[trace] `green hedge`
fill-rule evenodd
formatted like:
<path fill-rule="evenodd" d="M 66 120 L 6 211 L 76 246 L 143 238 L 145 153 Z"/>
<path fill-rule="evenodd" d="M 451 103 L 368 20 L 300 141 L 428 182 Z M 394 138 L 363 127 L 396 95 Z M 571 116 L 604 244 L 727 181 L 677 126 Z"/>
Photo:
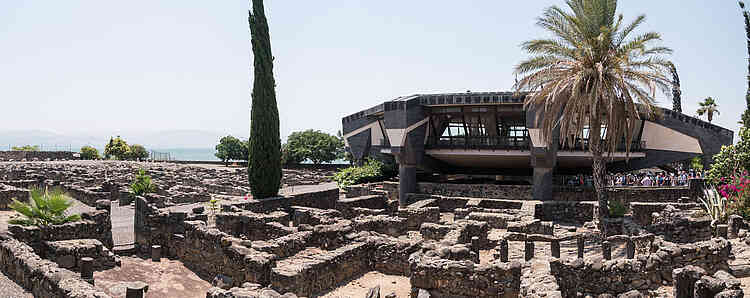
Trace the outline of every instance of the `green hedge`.
<path fill-rule="evenodd" d="M 386 174 L 386 167 L 384 163 L 375 159 L 368 159 L 363 166 L 358 166 L 346 168 L 340 171 L 334 175 L 333 179 L 339 187 L 345 187 L 351 185 L 373 182 L 377 182 L 382 181 L 388 178 Z"/>

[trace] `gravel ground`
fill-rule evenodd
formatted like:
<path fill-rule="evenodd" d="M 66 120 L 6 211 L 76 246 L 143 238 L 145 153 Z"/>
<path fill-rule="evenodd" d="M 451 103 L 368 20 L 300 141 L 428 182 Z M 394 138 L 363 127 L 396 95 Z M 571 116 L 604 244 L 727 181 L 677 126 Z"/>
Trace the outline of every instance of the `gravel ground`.
<path fill-rule="evenodd" d="M 0 270 L 0 297 L 5 298 L 29 298 L 34 296 L 25 290 L 17 284 L 11 280 L 4 274 Z"/>

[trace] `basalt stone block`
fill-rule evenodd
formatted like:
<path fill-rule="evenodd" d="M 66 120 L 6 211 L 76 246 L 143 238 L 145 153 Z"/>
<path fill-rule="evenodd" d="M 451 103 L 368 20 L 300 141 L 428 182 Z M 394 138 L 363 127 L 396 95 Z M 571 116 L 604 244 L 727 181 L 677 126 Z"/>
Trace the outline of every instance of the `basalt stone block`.
<path fill-rule="evenodd" d="M 673 294 L 674 297 L 692 297 L 695 288 L 695 284 L 700 278 L 706 274 L 705 270 L 699 267 L 689 265 L 682 268 L 677 268 L 672 271 L 672 277 L 674 285 Z"/>

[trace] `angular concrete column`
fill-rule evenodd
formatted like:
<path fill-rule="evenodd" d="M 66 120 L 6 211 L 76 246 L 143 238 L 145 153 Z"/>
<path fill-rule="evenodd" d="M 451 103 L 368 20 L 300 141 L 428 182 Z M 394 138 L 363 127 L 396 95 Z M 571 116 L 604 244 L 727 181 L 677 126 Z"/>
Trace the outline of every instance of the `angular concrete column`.
<path fill-rule="evenodd" d="M 399 166 L 399 205 L 404 208 L 412 202 L 408 202 L 407 195 L 405 194 L 412 193 L 417 193 L 416 165 L 410 165 L 401 163 Z"/>
<path fill-rule="evenodd" d="M 533 180 L 532 193 L 534 200 L 552 200 L 553 192 L 553 168 L 535 167 L 533 170 Z"/>

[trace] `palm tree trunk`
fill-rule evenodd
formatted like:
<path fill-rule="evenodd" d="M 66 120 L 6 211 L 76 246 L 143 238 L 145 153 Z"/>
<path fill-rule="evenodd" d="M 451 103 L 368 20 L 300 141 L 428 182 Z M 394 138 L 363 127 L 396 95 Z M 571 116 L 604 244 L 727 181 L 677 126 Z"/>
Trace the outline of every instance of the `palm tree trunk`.
<path fill-rule="evenodd" d="M 592 172 L 595 192 L 598 203 L 598 209 L 599 229 L 602 235 L 606 235 L 605 227 L 604 223 L 605 219 L 609 217 L 608 202 L 604 181 L 606 169 L 606 165 L 602 151 L 601 128 L 601 120 L 597 117 L 591 121 L 591 126 L 589 136 L 589 144 L 593 159 Z"/>
<path fill-rule="evenodd" d="M 709 111 L 707 115 L 708 121 L 710 123 L 712 122 L 713 114 L 713 113 Z"/>

